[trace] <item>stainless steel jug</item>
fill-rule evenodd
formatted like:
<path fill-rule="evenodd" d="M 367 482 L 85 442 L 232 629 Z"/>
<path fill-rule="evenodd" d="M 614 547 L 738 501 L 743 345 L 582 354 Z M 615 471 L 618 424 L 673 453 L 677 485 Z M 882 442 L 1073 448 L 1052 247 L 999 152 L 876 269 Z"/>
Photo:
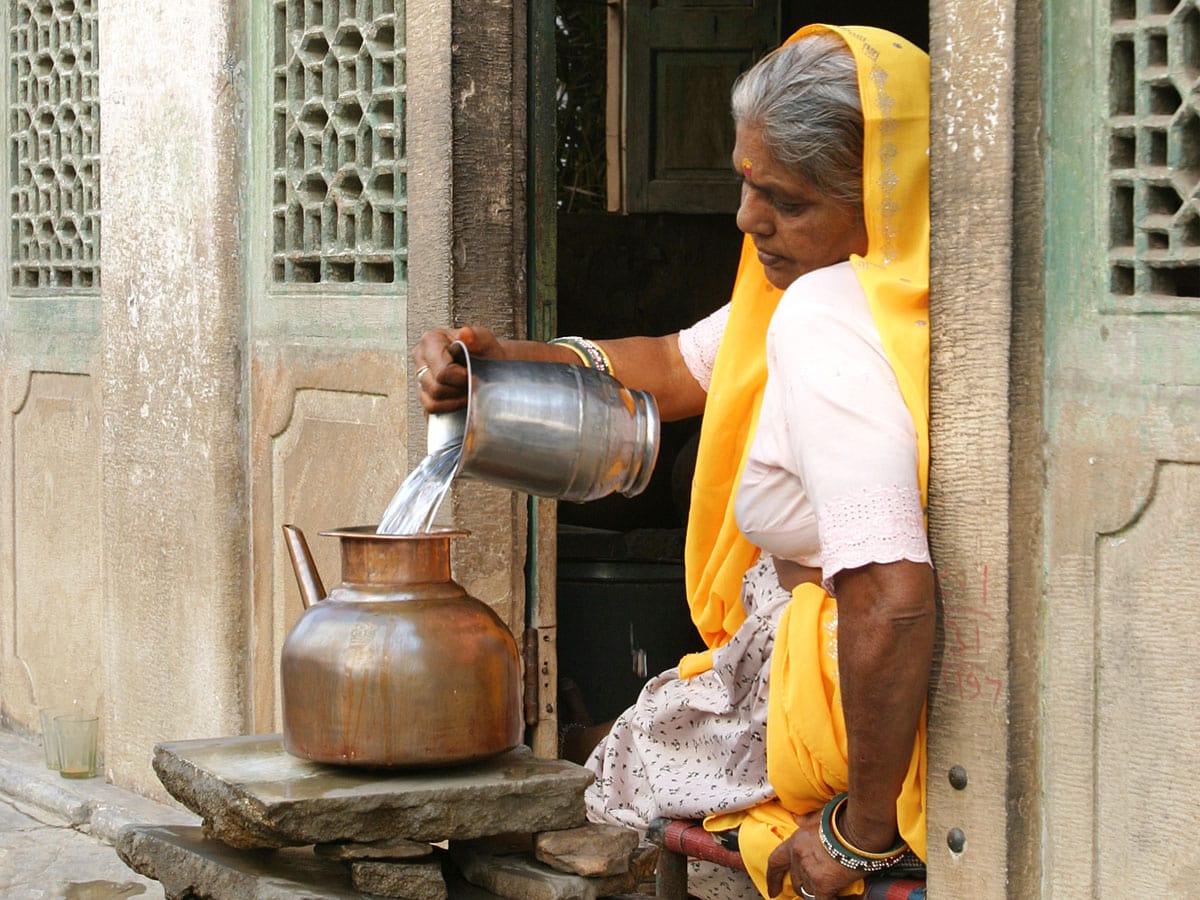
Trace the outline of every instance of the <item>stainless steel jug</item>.
<path fill-rule="evenodd" d="M 429 416 L 428 449 L 430 453 L 461 440 L 462 450 L 455 476 L 474 478 L 535 495 L 582 502 L 617 492 L 631 497 L 643 491 L 651 477 L 659 449 L 660 419 L 652 394 L 627 388 L 607 374 L 569 364 L 473 358 L 461 342 L 457 342 L 469 373 L 467 408 L 454 413 Z"/>

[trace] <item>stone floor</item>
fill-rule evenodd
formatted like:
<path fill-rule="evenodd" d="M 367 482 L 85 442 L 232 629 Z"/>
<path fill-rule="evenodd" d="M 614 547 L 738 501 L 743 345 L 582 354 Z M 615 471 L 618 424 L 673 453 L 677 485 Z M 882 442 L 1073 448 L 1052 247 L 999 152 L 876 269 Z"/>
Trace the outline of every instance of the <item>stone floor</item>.
<path fill-rule="evenodd" d="M 25 812 L 8 802 L 0 801 L 0 896 L 13 900 L 112 900 L 137 897 L 143 900 L 160 900 L 165 896 L 161 885 L 132 871 L 117 856 L 112 846 L 97 837 L 78 831 L 40 810 Z"/>
<path fill-rule="evenodd" d="M 39 739 L 0 729 L 0 896 L 8 900 L 112 900 L 135 897 L 156 900 L 165 897 L 161 885 L 132 871 L 117 855 L 112 844 L 121 827 L 131 822 L 150 821 L 177 825 L 197 822 L 196 817 L 185 811 L 156 803 L 105 783 L 102 778 L 68 781 L 45 767 Z"/>
<path fill-rule="evenodd" d="M 166 896 L 163 885 L 134 871 L 118 856 L 115 847 L 124 828 L 127 836 L 133 831 L 171 842 L 193 840 L 200 819 L 185 809 L 154 802 L 108 784 L 101 778 L 69 781 L 45 767 L 39 739 L 0 729 L 0 897 L 10 900 L 117 900 L 122 897 L 161 900 Z M 309 892 L 289 890 L 286 878 L 274 884 L 283 890 L 272 893 L 276 873 L 264 873 L 264 879 L 230 888 L 236 893 L 228 899 L 310 896 Z M 449 900 L 495 900 L 497 895 L 468 884 L 454 875 L 448 876 Z M 223 863 L 222 850 L 208 842 L 207 851 L 218 865 Z M 311 847 L 282 851 L 281 858 L 291 853 L 312 855 Z M 574 896 L 551 886 L 547 897 Z M 353 890 L 348 894 L 334 892 L 334 896 L 367 897 Z M 639 898 L 643 894 L 626 894 L 625 898 Z M 526 878 L 524 871 L 514 877 Z"/>

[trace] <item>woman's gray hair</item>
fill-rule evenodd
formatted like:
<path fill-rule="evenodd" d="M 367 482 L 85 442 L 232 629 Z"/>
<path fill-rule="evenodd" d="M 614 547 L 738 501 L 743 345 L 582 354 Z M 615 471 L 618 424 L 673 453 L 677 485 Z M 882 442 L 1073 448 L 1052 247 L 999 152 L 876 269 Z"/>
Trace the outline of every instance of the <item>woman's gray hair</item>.
<path fill-rule="evenodd" d="M 760 128 L 762 142 L 775 162 L 803 177 L 828 199 L 861 208 L 863 195 L 863 121 L 855 59 L 843 40 L 835 34 L 819 33 L 786 44 L 766 56 L 738 78 L 732 91 L 732 109 L 735 125 Z"/>

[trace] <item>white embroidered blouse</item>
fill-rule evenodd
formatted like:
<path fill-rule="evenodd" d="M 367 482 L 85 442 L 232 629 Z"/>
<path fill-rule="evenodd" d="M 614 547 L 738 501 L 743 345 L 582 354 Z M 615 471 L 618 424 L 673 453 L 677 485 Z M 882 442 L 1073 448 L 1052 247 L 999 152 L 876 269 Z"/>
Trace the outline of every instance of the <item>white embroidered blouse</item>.
<path fill-rule="evenodd" d="M 930 562 L 917 476 L 916 432 L 869 310 L 867 299 L 848 261 L 803 275 L 785 291 L 766 334 L 768 375 L 759 422 L 734 508 L 744 536 L 767 553 L 821 569 L 826 590 L 832 592 L 836 573 L 874 562 Z M 717 348 L 730 311 L 727 306 L 679 334 L 679 346 L 687 367 L 707 391 Z"/>

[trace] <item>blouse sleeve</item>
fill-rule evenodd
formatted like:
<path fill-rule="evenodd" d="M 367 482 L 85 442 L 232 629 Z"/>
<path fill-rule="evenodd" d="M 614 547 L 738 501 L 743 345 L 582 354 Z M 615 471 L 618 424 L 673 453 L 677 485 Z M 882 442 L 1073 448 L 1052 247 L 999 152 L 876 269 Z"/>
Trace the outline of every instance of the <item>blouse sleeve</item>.
<path fill-rule="evenodd" d="M 824 583 L 831 594 L 836 573 L 871 563 L 886 563 L 903 559 L 919 562 L 930 562 L 917 474 L 918 456 L 915 429 L 863 295 L 852 272 L 846 272 L 804 277 L 803 303 L 790 302 L 786 294 L 768 332 L 768 364 L 780 390 L 780 408 L 785 441 L 817 519 Z"/>
<path fill-rule="evenodd" d="M 707 392 L 710 384 L 713 367 L 719 346 L 729 315 L 730 305 L 727 304 L 692 326 L 681 331 L 678 336 L 678 345 L 685 364 L 700 386 Z"/>

